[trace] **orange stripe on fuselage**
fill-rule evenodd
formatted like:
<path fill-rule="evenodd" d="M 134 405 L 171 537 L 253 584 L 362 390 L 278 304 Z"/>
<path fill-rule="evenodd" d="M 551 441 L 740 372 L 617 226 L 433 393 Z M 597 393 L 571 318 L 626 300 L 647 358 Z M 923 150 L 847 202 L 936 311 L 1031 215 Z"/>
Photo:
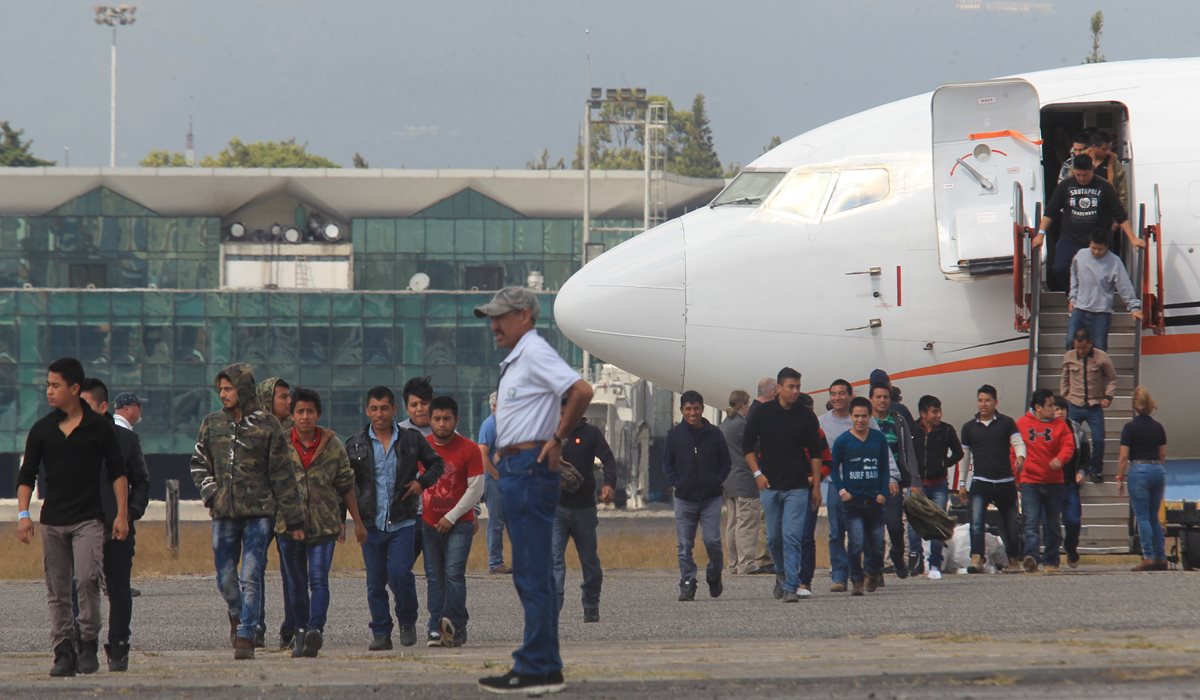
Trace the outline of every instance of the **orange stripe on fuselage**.
<path fill-rule="evenodd" d="M 1145 336 L 1142 341 L 1142 355 L 1180 354 L 1200 352 L 1200 334 L 1194 334 L 1164 335 L 1155 335 Z"/>

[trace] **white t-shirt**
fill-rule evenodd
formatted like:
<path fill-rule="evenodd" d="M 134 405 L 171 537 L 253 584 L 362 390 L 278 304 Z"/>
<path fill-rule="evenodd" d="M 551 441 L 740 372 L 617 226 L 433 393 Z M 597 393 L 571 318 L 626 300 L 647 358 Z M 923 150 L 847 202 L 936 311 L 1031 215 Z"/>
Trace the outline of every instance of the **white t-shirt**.
<path fill-rule="evenodd" d="M 551 440 L 560 418 L 561 400 L 573 384 L 581 378 L 535 330 L 529 330 L 518 342 L 509 354 L 500 364 L 502 374 L 499 386 L 496 411 L 497 437 L 496 445 L 500 448 L 527 442 Z"/>

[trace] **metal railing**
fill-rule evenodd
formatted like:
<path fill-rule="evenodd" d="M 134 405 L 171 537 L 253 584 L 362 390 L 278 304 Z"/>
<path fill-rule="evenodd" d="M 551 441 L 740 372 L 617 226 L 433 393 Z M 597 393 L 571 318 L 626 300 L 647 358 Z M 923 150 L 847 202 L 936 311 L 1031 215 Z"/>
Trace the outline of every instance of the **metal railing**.
<path fill-rule="evenodd" d="M 1033 248 L 1032 239 L 1036 232 L 1029 224 L 1025 214 L 1023 190 L 1020 183 L 1013 183 L 1013 263 L 1014 327 L 1017 331 L 1029 333 L 1029 341 L 1025 398 L 1027 405 L 1036 387 L 1039 344 L 1038 331 L 1041 296 L 1042 260 L 1041 250 Z M 1041 222 L 1041 202 L 1035 206 L 1035 222 Z"/>
<path fill-rule="evenodd" d="M 1143 308 L 1142 329 L 1152 329 L 1156 335 L 1165 334 L 1164 280 L 1161 211 L 1159 189 L 1156 183 L 1154 190 L 1155 223 L 1147 223 L 1146 204 L 1139 204 L 1139 233 L 1146 246 L 1138 250 L 1139 261 L 1138 270 L 1140 281 L 1140 286 Z M 1151 246 L 1155 261 L 1153 286 L 1151 282 Z"/>

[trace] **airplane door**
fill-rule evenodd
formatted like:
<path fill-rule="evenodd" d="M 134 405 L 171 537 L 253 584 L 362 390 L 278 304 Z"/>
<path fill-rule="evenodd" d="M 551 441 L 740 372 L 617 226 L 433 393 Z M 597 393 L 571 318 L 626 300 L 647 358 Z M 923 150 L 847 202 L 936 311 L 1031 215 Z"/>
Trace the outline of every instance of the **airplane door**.
<path fill-rule="evenodd" d="M 1043 199 L 1041 168 L 1040 105 L 1035 87 L 1021 79 L 1007 79 L 977 83 L 944 85 L 934 92 L 932 100 L 932 132 L 933 184 L 941 266 L 944 273 L 990 274 L 1012 272 L 1013 183 L 1021 184 L 1028 217 L 1032 217 L 1034 204 Z"/>

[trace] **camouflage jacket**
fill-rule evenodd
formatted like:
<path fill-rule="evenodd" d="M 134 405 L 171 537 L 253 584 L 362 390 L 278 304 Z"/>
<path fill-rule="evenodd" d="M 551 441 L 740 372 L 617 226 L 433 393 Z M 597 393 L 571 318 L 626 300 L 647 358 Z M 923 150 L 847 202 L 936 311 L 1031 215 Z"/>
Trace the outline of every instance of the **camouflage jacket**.
<path fill-rule="evenodd" d="M 259 407 L 265 412 L 273 415 L 274 407 L 274 395 L 276 386 L 281 379 L 280 377 L 270 377 L 257 384 L 257 399 Z M 294 424 L 290 415 L 280 421 L 285 433 L 291 430 Z"/>
<path fill-rule="evenodd" d="M 318 445 L 310 466 L 305 469 L 289 433 L 289 451 L 304 513 L 305 544 L 318 544 L 332 540 L 341 535 L 346 516 L 343 500 L 344 495 L 354 489 L 355 479 L 345 447 L 331 430 L 317 427 Z M 286 524 L 282 518 L 277 518 L 276 533 L 287 533 Z"/>
<path fill-rule="evenodd" d="M 254 381 L 249 364 L 238 363 L 226 368 L 221 374 L 229 378 L 237 389 L 242 417 L 236 423 L 227 409 L 211 413 L 202 421 L 190 464 L 191 474 L 205 504 L 211 509 L 215 519 L 236 519 L 281 516 L 290 530 L 301 529 L 304 521 L 299 495 L 289 453 L 289 441 L 278 420 L 268 412 L 261 411 L 256 399 Z"/>

